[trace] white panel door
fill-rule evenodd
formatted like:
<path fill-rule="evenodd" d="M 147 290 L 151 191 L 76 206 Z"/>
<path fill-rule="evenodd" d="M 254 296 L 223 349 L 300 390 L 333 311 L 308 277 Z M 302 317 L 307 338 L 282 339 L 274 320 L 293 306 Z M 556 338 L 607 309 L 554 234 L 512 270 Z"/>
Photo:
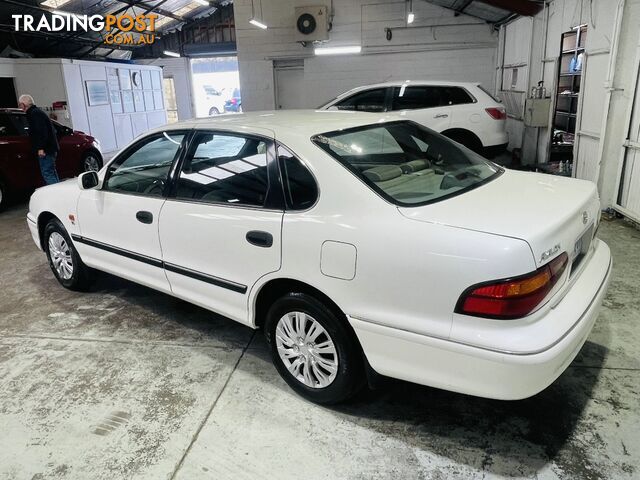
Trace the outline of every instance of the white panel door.
<path fill-rule="evenodd" d="M 275 68 L 276 75 L 277 101 L 277 109 L 299 109 L 307 107 L 305 102 L 304 79 L 304 68 Z"/>

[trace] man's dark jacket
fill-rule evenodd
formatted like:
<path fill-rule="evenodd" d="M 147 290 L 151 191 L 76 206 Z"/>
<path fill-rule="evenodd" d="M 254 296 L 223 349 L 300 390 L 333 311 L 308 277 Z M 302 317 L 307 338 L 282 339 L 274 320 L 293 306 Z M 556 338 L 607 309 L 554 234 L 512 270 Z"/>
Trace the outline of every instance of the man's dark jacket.
<path fill-rule="evenodd" d="M 52 122 L 44 111 L 33 105 L 26 112 L 29 128 L 29 134 L 33 148 L 36 152 L 41 149 L 47 154 L 56 154 L 59 150 L 56 132 Z"/>

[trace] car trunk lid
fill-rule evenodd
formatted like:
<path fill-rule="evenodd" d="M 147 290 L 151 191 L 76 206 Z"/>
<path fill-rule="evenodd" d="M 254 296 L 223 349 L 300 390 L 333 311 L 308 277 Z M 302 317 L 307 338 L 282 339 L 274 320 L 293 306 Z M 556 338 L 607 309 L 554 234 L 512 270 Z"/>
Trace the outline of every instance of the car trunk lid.
<path fill-rule="evenodd" d="M 418 207 L 402 207 L 398 209 L 403 216 L 413 220 L 440 224 L 524 240 L 530 245 L 537 268 L 563 252 L 567 252 L 574 272 L 589 247 L 598 222 L 600 205 L 595 185 L 591 182 L 550 175 L 506 170 L 501 176 L 469 192 L 435 203 Z"/>

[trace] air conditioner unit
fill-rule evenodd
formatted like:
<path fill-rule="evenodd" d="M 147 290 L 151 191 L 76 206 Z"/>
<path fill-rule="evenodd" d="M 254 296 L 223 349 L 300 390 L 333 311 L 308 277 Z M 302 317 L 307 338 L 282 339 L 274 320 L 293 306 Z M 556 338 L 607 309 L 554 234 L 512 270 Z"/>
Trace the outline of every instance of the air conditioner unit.
<path fill-rule="evenodd" d="M 327 40 L 329 39 L 329 27 L 328 10 L 326 5 L 322 6 L 295 7 L 296 41 L 301 42 L 309 42 Z"/>

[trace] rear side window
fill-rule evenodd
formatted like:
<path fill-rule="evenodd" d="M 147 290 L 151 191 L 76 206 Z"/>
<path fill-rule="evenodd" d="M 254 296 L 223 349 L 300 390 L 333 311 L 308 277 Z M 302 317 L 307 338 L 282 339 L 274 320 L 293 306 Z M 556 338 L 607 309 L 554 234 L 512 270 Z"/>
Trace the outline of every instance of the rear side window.
<path fill-rule="evenodd" d="M 253 137 L 223 133 L 200 132 L 195 136 L 179 176 L 176 188 L 176 199 L 221 204 L 253 206 L 264 206 L 268 190 L 267 147 L 265 140 Z"/>
<path fill-rule="evenodd" d="M 386 88 L 379 88 L 357 93 L 335 105 L 340 110 L 347 110 L 373 112 L 382 112 L 386 110 Z"/>
<path fill-rule="evenodd" d="M 304 210 L 313 206 L 318 196 L 318 189 L 314 178 L 304 164 L 297 158 L 284 146 L 278 145 L 277 149 L 278 153 L 278 159 L 284 183 L 284 191 L 288 210 Z"/>
<path fill-rule="evenodd" d="M 438 107 L 441 103 L 440 92 L 438 87 L 426 86 L 411 87 L 404 86 L 400 87 L 395 87 L 394 91 L 392 107 L 393 110 L 418 109 Z"/>
<path fill-rule="evenodd" d="M 402 86 L 394 88 L 394 92 L 392 106 L 392 110 L 405 110 L 431 108 L 445 106 L 473 103 L 474 99 L 469 94 L 466 90 L 460 87 L 438 86 Z"/>

